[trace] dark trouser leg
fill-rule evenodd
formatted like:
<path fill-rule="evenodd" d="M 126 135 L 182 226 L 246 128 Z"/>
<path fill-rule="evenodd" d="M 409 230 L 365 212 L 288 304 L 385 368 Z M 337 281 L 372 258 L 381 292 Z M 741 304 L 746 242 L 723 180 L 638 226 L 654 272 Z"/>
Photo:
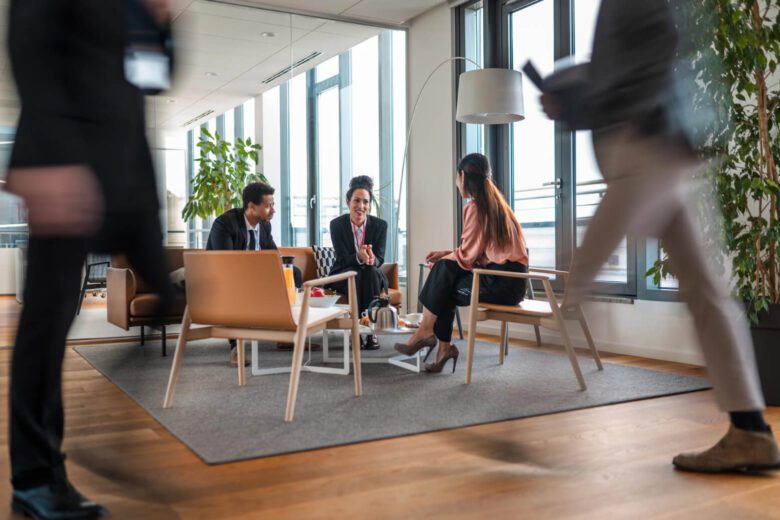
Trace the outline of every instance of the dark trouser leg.
<path fill-rule="evenodd" d="M 434 326 L 434 333 L 440 341 L 447 342 L 451 341 L 454 310 L 457 305 L 468 305 L 471 284 L 473 277 L 471 272 L 463 269 L 453 260 L 439 260 L 433 267 L 420 294 L 420 300 L 425 307 L 438 317 Z"/>
<path fill-rule="evenodd" d="M 293 270 L 294 283 L 296 288 L 299 289 L 302 287 L 302 274 L 300 269 L 296 266 L 292 266 Z"/>
<path fill-rule="evenodd" d="M 381 269 L 373 266 L 365 266 L 354 270 L 356 274 L 355 280 L 358 304 L 358 310 L 361 315 L 374 298 L 379 296 L 383 288 L 387 289 L 387 279 Z M 348 287 L 347 280 L 328 285 L 342 295 L 348 295 Z M 333 274 L 341 274 L 339 273 L 330 273 Z"/>
<path fill-rule="evenodd" d="M 13 487 L 20 490 L 43 485 L 65 483 L 65 473 L 61 448 L 63 435 L 62 366 L 66 336 L 75 314 L 79 292 L 81 269 L 87 250 L 87 240 L 76 238 L 41 238 L 31 237 L 28 252 L 28 264 L 24 297 L 25 301 L 19 324 L 12 360 L 10 390 L 10 453 Z"/>
<path fill-rule="evenodd" d="M 153 291 L 158 295 L 159 301 L 155 315 L 162 323 L 162 318 L 170 312 L 174 299 L 174 289 L 169 277 L 170 271 L 162 242 L 162 236 L 158 215 L 154 213 L 128 216 L 122 218 L 134 220 L 121 223 L 126 230 L 127 239 L 123 248 L 129 262 L 141 278 L 152 287 Z"/>
<path fill-rule="evenodd" d="M 427 309 L 438 317 L 433 331 L 438 339 L 445 342 L 451 342 L 455 306 L 466 306 L 470 304 L 473 274 L 461 268 L 454 260 L 439 260 L 433 267 L 420 295 L 420 300 Z M 480 302 L 514 305 L 522 301 L 526 286 L 525 279 L 486 276 L 480 278 Z M 488 264 L 487 269 L 517 272 L 527 272 L 527 265 L 509 262 L 505 264 Z"/>

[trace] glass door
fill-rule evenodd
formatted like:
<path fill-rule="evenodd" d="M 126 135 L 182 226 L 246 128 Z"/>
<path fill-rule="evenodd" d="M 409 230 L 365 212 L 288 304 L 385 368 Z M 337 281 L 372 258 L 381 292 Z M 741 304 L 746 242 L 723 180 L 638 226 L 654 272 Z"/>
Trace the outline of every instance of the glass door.
<path fill-rule="evenodd" d="M 324 246 L 332 246 L 329 227 L 330 221 L 340 215 L 341 187 L 340 135 L 339 114 L 339 86 L 333 86 L 317 94 L 316 108 L 317 176 L 318 191 L 312 205 L 316 210 L 318 235 L 315 243 Z"/>
<path fill-rule="evenodd" d="M 510 126 L 510 162 L 512 185 L 511 202 L 516 215 L 522 226 L 529 250 L 529 260 L 532 266 L 555 268 L 559 230 L 558 222 L 560 213 L 561 181 L 556 161 L 555 124 L 544 114 L 538 101 L 540 93 L 530 81 L 523 81 L 525 119 Z M 553 0 L 544 0 L 523 6 L 509 14 L 509 39 L 511 67 L 519 71 L 528 60 L 532 61 L 543 76 L 554 71 L 555 26 Z"/>

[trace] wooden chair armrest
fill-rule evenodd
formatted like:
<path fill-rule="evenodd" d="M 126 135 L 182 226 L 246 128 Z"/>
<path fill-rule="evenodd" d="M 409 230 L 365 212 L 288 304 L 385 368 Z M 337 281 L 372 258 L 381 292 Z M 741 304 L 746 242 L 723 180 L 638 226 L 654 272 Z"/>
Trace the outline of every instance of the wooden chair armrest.
<path fill-rule="evenodd" d="M 352 271 L 347 272 L 331 276 L 310 280 L 303 283 L 303 287 L 309 288 L 315 286 L 324 285 L 345 280 L 356 277 L 356 273 Z"/>
<path fill-rule="evenodd" d="M 557 300 L 555 297 L 550 281 L 551 274 L 542 273 L 538 274 L 520 273 L 508 271 L 504 271 L 481 269 L 474 269 L 474 284 L 472 289 L 478 285 L 479 281 L 479 276 L 483 275 L 508 277 L 525 279 L 528 280 L 539 280 L 542 284 L 546 299 L 557 308 Z"/>
<path fill-rule="evenodd" d="M 565 277 L 568 277 L 569 273 L 568 271 L 559 270 L 546 268 L 541 268 L 529 267 L 529 272 L 544 273 L 553 275 L 557 275 Z"/>
<path fill-rule="evenodd" d="M 550 276 L 543 274 L 517 273 L 518 272 L 505 271 L 482 269 L 474 269 L 473 272 L 476 275 L 481 275 L 498 276 L 518 278 L 533 280 L 549 281 Z"/>

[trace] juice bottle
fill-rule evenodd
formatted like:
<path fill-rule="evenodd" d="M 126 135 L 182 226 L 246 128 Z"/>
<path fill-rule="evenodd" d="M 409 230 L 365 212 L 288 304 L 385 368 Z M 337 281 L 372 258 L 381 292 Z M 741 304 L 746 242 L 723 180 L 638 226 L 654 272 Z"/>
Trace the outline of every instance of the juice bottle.
<path fill-rule="evenodd" d="M 287 293 L 290 305 L 294 305 L 296 301 L 296 290 L 294 280 L 293 270 L 292 265 L 288 264 L 283 266 L 283 271 Z"/>

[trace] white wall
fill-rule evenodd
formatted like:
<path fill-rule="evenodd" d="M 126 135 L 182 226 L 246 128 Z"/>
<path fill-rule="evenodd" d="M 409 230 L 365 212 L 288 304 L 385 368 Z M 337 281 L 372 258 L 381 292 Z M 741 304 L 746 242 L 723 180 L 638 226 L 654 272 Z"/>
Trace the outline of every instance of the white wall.
<path fill-rule="evenodd" d="M 637 300 L 632 303 L 625 304 L 621 303 L 587 302 L 583 307 L 596 345 L 600 351 L 700 365 L 704 364 L 702 355 L 699 350 L 691 318 L 684 303 L 677 303 Z M 536 341 L 532 326 L 510 325 L 510 337 Z M 568 329 L 572 340 L 575 346 L 588 347 L 582 331 L 577 322 L 570 322 Z M 554 331 L 541 329 L 542 343 L 562 344 L 559 334 Z M 485 322 L 477 325 L 478 332 L 499 335 L 498 322 Z M 461 314 L 465 323 L 468 316 L 468 309 L 462 309 Z"/>
<path fill-rule="evenodd" d="M 258 159 L 261 171 L 276 190 L 274 195 L 276 212 L 271 221 L 273 239 L 278 246 L 282 247 L 282 217 L 281 210 L 282 204 L 280 159 L 279 154 L 280 140 L 281 136 L 274 134 L 270 134 L 265 138 L 263 128 L 264 109 L 263 104 L 263 95 L 255 97 L 255 142 L 262 146 Z M 278 112 L 266 116 L 278 117 Z"/>
<path fill-rule="evenodd" d="M 408 274 L 408 309 L 415 309 L 417 302 L 417 264 L 423 260 L 427 252 L 438 249 L 453 248 L 454 219 L 454 181 L 453 146 L 454 118 L 452 84 L 452 64 L 444 66 L 435 73 L 422 95 L 413 124 L 408 163 Z M 412 20 L 408 32 L 407 55 L 407 73 L 409 118 L 414 103 L 427 76 L 442 62 L 453 55 L 451 32 L 451 11 L 445 5 L 441 5 Z"/>
<path fill-rule="evenodd" d="M 0 248 L 0 295 L 16 295 L 16 264 L 17 248 Z"/>
<path fill-rule="evenodd" d="M 428 85 L 419 104 L 413 127 L 409 159 L 409 282 L 408 301 L 410 310 L 416 309 L 417 279 L 417 265 L 429 250 L 453 248 L 454 228 L 453 143 L 454 121 L 451 64 L 439 70 Z M 684 304 L 638 300 L 633 303 L 587 302 L 585 308 L 597 346 L 603 351 L 698 364 L 702 362 L 691 319 Z M 410 21 L 408 36 L 408 97 L 410 110 L 427 75 L 443 61 L 454 54 L 452 46 L 452 25 L 450 9 L 443 4 Z M 513 326 L 510 330 L 511 336 L 526 339 L 535 339 L 532 327 Z M 579 329 L 571 326 L 571 334 L 575 345 L 585 345 L 584 337 Z M 498 334 L 497 323 L 487 322 L 478 325 L 478 330 Z M 560 343 L 557 335 L 549 331 L 542 331 L 543 341 Z M 464 325 L 468 315 L 468 309 L 461 309 Z"/>

